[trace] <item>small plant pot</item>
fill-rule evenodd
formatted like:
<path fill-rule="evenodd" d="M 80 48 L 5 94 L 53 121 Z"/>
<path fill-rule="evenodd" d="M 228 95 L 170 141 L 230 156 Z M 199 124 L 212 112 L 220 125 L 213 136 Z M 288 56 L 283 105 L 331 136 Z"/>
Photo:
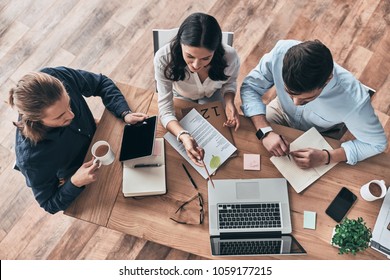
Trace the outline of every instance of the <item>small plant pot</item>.
<path fill-rule="evenodd" d="M 367 228 L 363 219 L 360 217 L 356 220 L 351 220 L 346 218 L 339 224 L 333 229 L 332 236 L 330 241 L 331 245 L 339 249 L 339 254 L 348 254 L 350 253 L 354 255 L 359 252 L 363 251 L 370 246 L 370 240 L 372 236 L 371 229 Z"/>

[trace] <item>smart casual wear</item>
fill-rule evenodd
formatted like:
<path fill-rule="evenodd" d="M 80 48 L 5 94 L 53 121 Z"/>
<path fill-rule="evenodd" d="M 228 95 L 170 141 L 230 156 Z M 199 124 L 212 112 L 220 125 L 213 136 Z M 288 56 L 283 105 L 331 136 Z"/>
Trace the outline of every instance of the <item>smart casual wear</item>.
<path fill-rule="evenodd" d="M 223 44 L 225 51 L 225 58 L 228 65 L 225 70 L 225 75 L 230 77 L 224 81 L 213 81 L 208 77 L 202 84 L 197 73 L 192 73 L 186 65 L 186 78 L 182 81 L 172 81 L 166 78 L 164 74 L 165 67 L 169 62 L 171 58 L 171 52 L 170 45 L 167 44 L 156 52 L 154 60 L 155 78 L 157 83 L 158 99 L 158 104 L 160 119 L 164 127 L 172 120 L 176 120 L 173 102 L 174 96 L 180 96 L 195 101 L 211 98 L 215 94 L 219 94 L 223 97 L 227 92 L 231 92 L 235 93 L 237 89 L 237 80 L 240 64 L 239 58 L 234 48 L 230 47 L 229 45 Z M 215 97 L 211 99 L 215 101 Z"/>
<path fill-rule="evenodd" d="M 266 114 L 266 107 L 261 98 L 267 90 L 274 86 L 281 106 L 292 127 L 305 131 L 314 126 L 318 131 L 323 132 L 341 123 L 345 124 L 351 133 L 355 136 L 356 140 L 348 141 L 341 144 L 345 151 L 348 164 L 355 164 L 359 161 L 383 152 L 387 146 L 387 140 L 384 130 L 377 117 L 371 104 L 370 96 L 359 81 L 349 72 L 334 62 L 333 76 L 317 98 L 304 105 L 296 106 L 286 91 L 282 76 L 283 58 L 288 49 L 301 42 L 293 40 L 280 40 L 271 51 L 263 56 L 258 64 L 248 75 L 244 80 L 240 90 L 242 102 L 242 110 L 245 116 L 249 117 L 261 114 Z"/>
<path fill-rule="evenodd" d="M 27 186 L 31 187 L 35 198 L 43 209 L 52 214 L 67 208 L 71 203 L 82 191 L 84 187 L 79 188 L 72 184 L 70 177 L 81 167 L 96 129 L 95 120 L 83 96 L 87 97 L 94 96 L 100 96 L 107 109 L 120 118 L 123 111 L 130 110 L 123 96 L 112 80 L 103 75 L 62 67 L 56 68 L 46 68 L 41 71 L 59 79 L 63 84 L 70 98 L 71 109 L 75 116 L 69 126 L 49 129 L 44 140 L 40 141 L 35 145 L 22 135 L 18 128 L 16 134 L 16 165 L 25 177 Z"/>

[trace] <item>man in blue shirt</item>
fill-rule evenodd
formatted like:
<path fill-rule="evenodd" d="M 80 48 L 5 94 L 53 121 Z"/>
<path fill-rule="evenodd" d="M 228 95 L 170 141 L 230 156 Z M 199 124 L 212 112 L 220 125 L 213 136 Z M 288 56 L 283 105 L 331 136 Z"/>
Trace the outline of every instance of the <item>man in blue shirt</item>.
<path fill-rule="evenodd" d="M 97 179 L 98 163 L 93 163 L 93 159 L 87 162 L 83 162 L 96 129 L 95 120 L 84 98 L 92 96 L 100 96 L 106 108 L 119 118 L 123 119 L 127 123 L 135 123 L 143 120 L 148 116 L 142 113 L 132 113 L 125 99 L 112 80 L 102 74 L 96 74 L 81 70 L 76 70 L 64 67 L 42 69 L 40 72 L 33 72 L 25 75 L 9 93 L 9 103 L 19 111 L 19 120 L 14 123 L 17 127 L 15 148 L 16 154 L 16 165 L 25 177 L 27 185 L 31 188 L 38 203 L 48 212 L 52 214 L 66 209 L 81 192 L 86 184 L 93 182 Z"/>
<path fill-rule="evenodd" d="M 298 166 L 306 168 L 337 162 L 345 161 L 349 164 L 355 164 L 359 161 L 383 152 L 387 146 L 387 138 L 371 104 L 370 96 L 359 81 L 349 72 L 334 62 L 330 50 L 318 40 L 302 42 L 291 40 L 280 40 L 271 51 L 263 56 L 258 64 L 244 80 L 241 89 L 242 109 L 245 116 L 250 117 L 257 131 L 256 135 L 262 142 L 265 148 L 274 156 L 282 156 L 289 153 L 289 143 L 274 132 L 270 126 L 270 122 L 281 124 L 305 131 L 314 126 L 319 131 L 325 133 L 343 122 L 356 139 L 342 143 L 340 148 L 330 151 L 313 149 L 309 148 L 291 152 L 291 154 Z M 274 85 L 278 96 L 266 106 L 262 100 L 262 96 Z"/>

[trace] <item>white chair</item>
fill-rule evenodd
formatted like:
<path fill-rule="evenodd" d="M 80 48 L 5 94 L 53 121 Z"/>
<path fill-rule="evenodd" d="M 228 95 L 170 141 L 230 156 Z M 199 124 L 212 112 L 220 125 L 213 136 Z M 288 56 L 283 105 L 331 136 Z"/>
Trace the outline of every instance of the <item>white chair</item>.
<path fill-rule="evenodd" d="M 163 46 L 170 42 L 174 37 L 177 33 L 179 28 L 176 28 L 172 29 L 153 29 L 153 38 L 154 50 L 154 54 Z M 222 32 L 222 42 L 223 42 L 231 46 L 232 46 L 233 42 L 233 37 L 234 33 L 232 32 Z"/>

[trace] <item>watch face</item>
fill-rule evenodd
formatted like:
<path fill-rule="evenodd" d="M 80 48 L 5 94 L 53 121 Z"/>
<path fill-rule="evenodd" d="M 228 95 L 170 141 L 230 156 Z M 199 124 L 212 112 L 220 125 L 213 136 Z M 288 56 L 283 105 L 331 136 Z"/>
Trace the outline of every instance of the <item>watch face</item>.
<path fill-rule="evenodd" d="M 260 128 L 256 133 L 257 138 L 260 140 L 264 137 L 264 134 Z"/>

